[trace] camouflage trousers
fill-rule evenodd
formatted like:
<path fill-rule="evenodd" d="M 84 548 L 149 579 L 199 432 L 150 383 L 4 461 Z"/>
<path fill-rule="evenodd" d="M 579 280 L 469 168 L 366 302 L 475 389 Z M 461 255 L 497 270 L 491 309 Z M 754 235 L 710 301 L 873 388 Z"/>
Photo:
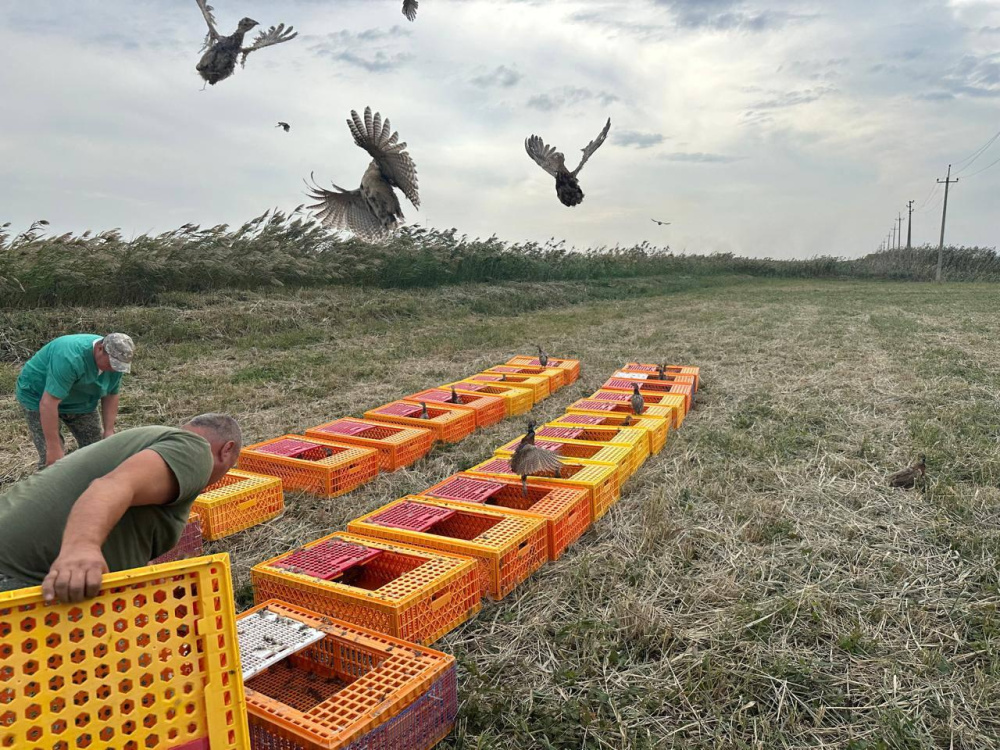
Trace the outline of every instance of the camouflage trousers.
<path fill-rule="evenodd" d="M 81 448 L 101 440 L 103 433 L 101 418 L 96 410 L 88 413 L 74 414 L 59 414 L 60 421 L 66 426 Z M 44 468 L 46 459 L 46 442 L 40 418 L 40 412 L 24 409 L 25 418 L 34 444 L 39 454 L 38 469 Z M 65 447 L 65 443 L 60 429 L 60 440 Z"/>

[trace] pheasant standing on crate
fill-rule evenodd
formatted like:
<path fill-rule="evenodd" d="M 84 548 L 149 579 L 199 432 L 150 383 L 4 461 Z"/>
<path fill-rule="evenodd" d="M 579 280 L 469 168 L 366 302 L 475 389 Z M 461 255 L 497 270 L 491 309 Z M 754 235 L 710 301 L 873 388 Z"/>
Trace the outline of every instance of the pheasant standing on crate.
<path fill-rule="evenodd" d="M 663 364 L 659 364 L 656 366 L 657 378 L 660 380 L 666 380 L 666 372 L 665 374 L 666 366 Z"/>
<path fill-rule="evenodd" d="M 547 475 L 554 472 L 558 478 L 561 474 L 562 462 L 553 452 L 535 446 L 535 421 L 529 421 L 527 432 L 518 445 L 509 463 L 512 472 L 521 476 L 523 497 L 528 498 L 527 476 Z"/>
<path fill-rule="evenodd" d="M 426 402 L 420 402 L 421 412 L 420 410 L 419 418 L 427 420 L 431 418 L 428 410 Z"/>
<path fill-rule="evenodd" d="M 583 149 L 583 156 L 577 168 L 571 172 L 565 167 L 565 156 L 554 147 L 546 145 L 540 136 L 533 135 L 525 140 L 525 148 L 528 155 L 545 171 L 556 180 L 556 192 L 559 199 L 565 206 L 572 207 L 581 203 L 584 196 L 577 177 L 583 167 L 596 150 L 604 143 L 609 131 L 611 123 L 610 117 L 601 133 Z"/>
<path fill-rule="evenodd" d="M 235 32 L 228 36 L 223 36 L 218 33 L 213 12 L 214 8 L 207 4 L 207 0 L 196 0 L 208 27 L 208 31 L 203 48 L 205 52 L 196 67 L 199 74 L 208 85 L 214 85 L 234 74 L 237 59 L 241 56 L 240 65 L 244 66 L 248 55 L 254 51 L 289 41 L 297 36 L 292 27 L 285 28 L 283 23 L 265 32 L 260 32 L 250 47 L 243 47 L 244 36 L 259 23 L 248 17 L 241 19 Z"/>
<path fill-rule="evenodd" d="M 373 158 L 363 175 L 359 189 L 347 190 L 333 184 L 334 192 L 312 184 L 308 196 L 318 202 L 308 207 L 315 210 L 319 221 L 328 227 L 349 230 L 366 242 L 376 242 L 384 239 L 398 227 L 404 217 L 401 206 L 393 188 L 399 189 L 416 209 L 420 206 L 416 166 L 406 149 L 406 142 L 400 143 L 398 133 L 392 131 L 389 119 L 383 120 L 378 112 L 373 115 L 370 107 L 365 107 L 363 120 L 353 109 L 347 123 L 356 145 L 368 152 Z"/>
<path fill-rule="evenodd" d="M 539 344 L 538 349 L 538 360 L 541 367 L 547 367 L 549 359 L 548 355 Z"/>
<path fill-rule="evenodd" d="M 448 402 L 453 404 L 457 404 L 461 405 L 463 402 L 456 390 L 454 386 L 452 386 Z"/>
<path fill-rule="evenodd" d="M 915 487 L 918 481 L 924 479 L 926 475 L 926 470 L 925 455 L 920 455 L 917 463 L 902 470 L 896 472 L 889 477 L 889 483 L 890 487 L 897 488 L 911 489 Z"/>
<path fill-rule="evenodd" d="M 645 404 L 644 398 L 640 392 L 638 383 L 633 383 L 633 392 L 630 400 L 630 404 L 634 414 L 641 415 L 643 412 Z"/>

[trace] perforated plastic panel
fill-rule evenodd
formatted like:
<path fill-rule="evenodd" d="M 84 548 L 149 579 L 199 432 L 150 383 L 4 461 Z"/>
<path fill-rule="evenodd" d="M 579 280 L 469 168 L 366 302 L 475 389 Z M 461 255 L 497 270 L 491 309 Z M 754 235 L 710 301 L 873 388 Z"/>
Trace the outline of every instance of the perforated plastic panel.
<path fill-rule="evenodd" d="M 368 562 L 381 554 L 380 550 L 338 540 L 332 540 L 310 547 L 298 549 L 276 562 L 272 563 L 273 567 L 307 575 L 323 580 L 331 580 L 353 566 Z"/>
<path fill-rule="evenodd" d="M 557 427 L 542 427 L 536 431 L 536 435 L 540 437 L 571 439 L 576 439 L 586 431 L 581 428 Z"/>
<path fill-rule="evenodd" d="M 504 489 L 504 485 L 486 480 L 482 480 L 465 477 L 454 477 L 445 481 L 428 491 L 423 493 L 423 495 L 479 504 L 484 503 L 490 498 Z"/>
<path fill-rule="evenodd" d="M 419 415 L 422 410 L 420 406 L 399 401 L 385 405 L 379 408 L 378 412 L 383 414 L 390 415 L 408 417 Z"/>
<path fill-rule="evenodd" d="M 417 503 L 405 502 L 394 506 L 368 519 L 370 523 L 418 532 L 426 531 L 438 523 L 455 515 L 456 511 Z"/>
<path fill-rule="evenodd" d="M 371 425 L 351 420 L 343 419 L 325 425 L 321 428 L 323 432 L 344 435 L 356 435 L 371 429 Z"/>
<path fill-rule="evenodd" d="M 326 633 L 310 627 L 299 621 L 284 617 L 268 609 L 262 609 L 252 616 L 246 617 L 238 621 L 237 626 L 243 680 L 248 680 L 268 667 L 324 638 Z"/>
<path fill-rule="evenodd" d="M 290 439 L 283 439 L 256 448 L 257 451 L 292 458 L 318 459 L 332 455 L 335 451 L 331 448 L 300 440 Z M 317 455 L 307 455 L 311 451 Z"/>

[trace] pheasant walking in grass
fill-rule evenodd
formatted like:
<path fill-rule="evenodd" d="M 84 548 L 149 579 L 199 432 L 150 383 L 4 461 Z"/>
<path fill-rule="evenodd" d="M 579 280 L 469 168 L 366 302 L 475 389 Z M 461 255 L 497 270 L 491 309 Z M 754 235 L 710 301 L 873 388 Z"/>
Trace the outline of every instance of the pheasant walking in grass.
<path fill-rule="evenodd" d="M 250 47 L 243 47 L 244 38 L 247 32 L 259 25 L 255 20 L 245 17 L 240 21 L 235 32 L 228 36 L 222 36 L 217 30 L 212 6 L 208 5 L 206 0 L 196 0 L 208 26 L 208 31 L 203 48 L 204 53 L 196 67 L 199 74 L 208 85 L 214 85 L 232 75 L 235 70 L 237 59 L 241 56 L 240 63 L 242 68 L 250 52 L 289 41 L 297 36 L 292 27 L 285 28 L 284 24 L 273 26 L 266 32 L 260 32 Z"/>
<path fill-rule="evenodd" d="M 645 404 L 644 398 L 640 392 L 638 383 L 633 383 L 633 392 L 630 400 L 630 404 L 634 414 L 642 415 Z"/>
<path fill-rule="evenodd" d="M 888 481 L 890 487 L 897 488 L 911 489 L 915 486 L 918 480 L 923 480 L 926 475 L 926 469 L 925 456 L 920 454 L 918 462 L 906 468 L 896 472 L 890 476 Z"/>
<path fill-rule="evenodd" d="M 546 145 L 539 136 L 533 135 L 525 140 L 525 147 L 528 154 L 542 169 L 556 179 L 556 188 L 557 196 L 564 205 L 571 207 L 581 203 L 584 196 L 577 177 L 587 161 L 605 141 L 611 124 L 610 117 L 601 133 L 583 149 L 583 156 L 577 168 L 571 172 L 565 167 L 565 156 L 554 147 Z"/>
<path fill-rule="evenodd" d="M 544 351 L 540 345 L 538 347 L 538 357 L 539 363 L 541 367 L 546 367 L 548 363 L 549 358 L 548 354 Z"/>
<path fill-rule="evenodd" d="M 529 421 L 527 432 L 518 445 L 509 463 L 512 472 L 520 476 L 522 480 L 522 492 L 524 497 L 528 498 L 527 476 L 547 475 L 554 472 L 557 478 L 561 475 L 562 461 L 552 452 L 535 446 L 535 421 Z"/>
<path fill-rule="evenodd" d="M 365 107 L 363 120 L 353 109 L 347 123 L 356 144 L 373 157 L 362 178 L 359 189 L 348 190 L 333 184 L 334 192 L 313 185 L 309 196 L 319 202 L 308 207 L 317 210 L 318 219 L 328 227 L 349 230 L 363 240 L 370 242 L 382 240 L 397 228 L 404 216 L 394 188 L 400 189 L 415 208 L 419 208 L 417 173 L 413 160 L 405 149 L 407 144 L 398 142 L 398 133 L 392 131 L 389 119 L 383 121 L 379 113 L 372 114 L 371 107 Z"/>

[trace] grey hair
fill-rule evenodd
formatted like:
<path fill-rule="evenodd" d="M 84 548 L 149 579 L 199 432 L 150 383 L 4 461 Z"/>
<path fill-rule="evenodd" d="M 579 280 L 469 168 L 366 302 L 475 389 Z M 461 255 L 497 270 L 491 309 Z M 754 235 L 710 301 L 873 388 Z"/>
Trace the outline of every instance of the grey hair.
<path fill-rule="evenodd" d="M 237 447 L 242 447 L 242 434 L 239 424 L 233 417 L 219 413 L 206 413 L 194 417 L 184 423 L 181 427 L 197 427 L 210 433 L 221 442 L 233 441 Z"/>

